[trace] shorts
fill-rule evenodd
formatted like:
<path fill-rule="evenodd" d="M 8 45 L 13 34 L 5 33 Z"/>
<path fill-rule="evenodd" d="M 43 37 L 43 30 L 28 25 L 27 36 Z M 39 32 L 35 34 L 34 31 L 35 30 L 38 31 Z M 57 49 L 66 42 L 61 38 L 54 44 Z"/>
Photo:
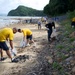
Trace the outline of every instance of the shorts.
<path fill-rule="evenodd" d="M 8 47 L 6 43 L 6 42 L 0 42 L 0 48 L 6 51 L 10 49 Z"/>
<path fill-rule="evenodd" d="M 27 39 L 28 39 L 32 40 L 32 35 L 27 35 Z"/>

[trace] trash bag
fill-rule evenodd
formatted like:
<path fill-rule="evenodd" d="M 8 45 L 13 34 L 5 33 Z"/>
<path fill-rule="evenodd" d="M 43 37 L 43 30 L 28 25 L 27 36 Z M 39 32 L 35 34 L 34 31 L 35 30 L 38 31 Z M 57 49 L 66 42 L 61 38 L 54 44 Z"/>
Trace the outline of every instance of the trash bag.
<path fill-rule="evenodd" d="M 22 40 L 20 44 L 20 47 L 25 47 L 26 46 L 26 42 Z"/>
<path fill-rule="evenodd" d="M 51 37 L 56 37 L 57 36 L 56 29 L 53 29 L 53 31 L 51 35 Z"/>
<path fill-rule="evenodd" d="M 16 48 L 10 49 L 12 48 L 9 49 L 12 56 L 13 57 L 17 55 L 17 51 Z"/>

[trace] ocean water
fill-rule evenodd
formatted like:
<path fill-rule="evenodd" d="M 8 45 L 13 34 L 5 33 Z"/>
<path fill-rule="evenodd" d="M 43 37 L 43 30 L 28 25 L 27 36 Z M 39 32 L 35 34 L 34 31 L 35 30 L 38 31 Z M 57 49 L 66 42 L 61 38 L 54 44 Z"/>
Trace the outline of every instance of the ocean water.
<path fill-rule="evenodd" d="M 33 18 L 31 19 L 42 18 L 40 17 L 32 17 L 28 16 L 24 17 L 18 16 L 0 16 L 0 28 L 10 25 L 15 24 L 13 23 L 17 23 L 22 19 L 28 19 Z"/>

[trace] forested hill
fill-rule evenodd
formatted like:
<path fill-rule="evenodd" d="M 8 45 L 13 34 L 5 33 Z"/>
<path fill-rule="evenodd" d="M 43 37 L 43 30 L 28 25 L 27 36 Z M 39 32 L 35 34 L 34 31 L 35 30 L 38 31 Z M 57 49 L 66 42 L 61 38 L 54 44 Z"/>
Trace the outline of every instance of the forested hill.
<path fill-rule="evenodd" d="M 45 14 L 44 15 L 43 11 L 36 10 L 28 7 L 22 6 L 18 6 L 15 10 L 11 10 L 8 14 L 8 16 L 44 16 Z"/>

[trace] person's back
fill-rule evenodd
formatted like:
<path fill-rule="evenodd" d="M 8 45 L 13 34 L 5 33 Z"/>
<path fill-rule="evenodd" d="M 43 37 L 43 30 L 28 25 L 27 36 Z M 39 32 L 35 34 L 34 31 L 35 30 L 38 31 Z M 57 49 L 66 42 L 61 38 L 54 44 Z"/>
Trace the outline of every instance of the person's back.
<path fill-rule="evenodd" d="M 32 33 L 33 32 L 29 29 L 22 29 L 23 33 L 26 35 L 31 35 Z"/>
<path fill-rule="evenodd" d="M 54 22 L 50 23 L 49 23 L 44 26 L 52 30 L 52 26 L 53 27 L 55 28 L 55 23 Z"/>
<path fill-rule="evenodd" d="M 11 38 L 11 36 L 13 37 L 13 30 L 11 28 L 4 28 L 0 30 L 0 41 L 5 41 L 7 38 Z M 10 35 L 11 35 L 11 36 Z"/>
<path fill-rule="evenodd" d="M 41 25 L 41 22 L 39 20 L 38 25 Z"/>

